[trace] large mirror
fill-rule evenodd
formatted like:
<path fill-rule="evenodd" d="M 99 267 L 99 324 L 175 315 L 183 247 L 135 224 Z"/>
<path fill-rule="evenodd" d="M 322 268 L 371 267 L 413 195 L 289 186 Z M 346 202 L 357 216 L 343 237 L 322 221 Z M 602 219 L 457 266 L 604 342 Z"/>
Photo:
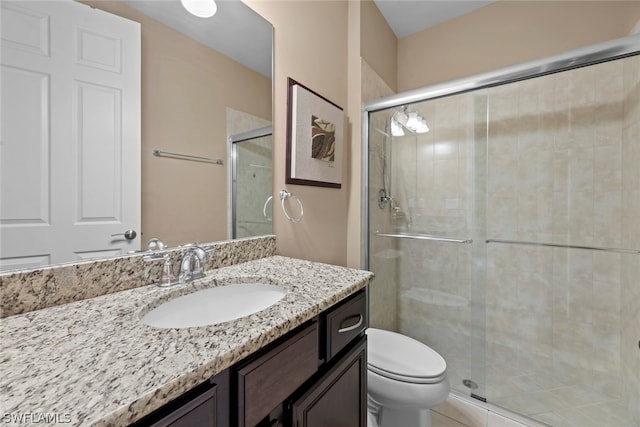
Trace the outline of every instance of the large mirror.
<path fill-rule="evenodd" d="M 77 85 L 72 96 L 81 103 L 98 105 L 97 113 L 86 119 L 71 108 L 71 120 L 79 131 L 98 136 L 98 147 L 91 152 L 83 147 L 70 150 L 70 156 L 53 155 L 39 129 L 38 162 L 25 161 L 28 155 L 16 148 L 15 135 L 8 131 L 30 129 L 29 122 L 11 127 L 4 124 L 28 117 L 48 129 L 56 129 L 57 106 L 51 101 L 51 111 L 29 111 L 30 106 L 44 103 L 43 99 L 24 89 L 37 80 L 38 90 L 53 97 L 59 88 L 51 78 L 42 85 L 41 72 L 22 73 L 24 67 L 5 63 L 9 53 L 28 61 L 30 56 L 46 56 L 56 51 L 55 41 L 48 44 L 36 33 L 54 31 L 56 23 L 36 8 L 37 2 L 2 2 L 2 109 L 3 120 L 1 152 L 2 169 L 0 200 L 0 229 L 2 244 L 0 272 L 112 256 L 146 247 L 149 239 L 160 238 L 169 246 L 231 238 L 232 136 L 271 126 L 272 116 L 272 25 L 239 0 L 217 1 L 218 12 L 207 20 L 189 14 L 178 0 L 126 1 L 82 0 L 82 4 L 140 24 L 140 149 L 135 156 L 127 156 L 124 150 L 106 150 L 99 139 L 113 129 L 120 131 L 130 118 L 124 113 L 116 127 L 110 113 L 124 101 L 107 86 Z M 58 196 L 68 199 L 61 204 L 70 210 L 88 212 L 83 227 L 95 222 L 111 223 L 108 242 L 125 242 L 122 248 L 87 250 L 65 249 L 70 256 L 63 258 L 30 248 L 40 239 L 53 247 L 69 246 L 68 232 L 42 237 L 37 234 L 55 220 L 55 212 L 48 211 Z M 140 221 L 132 240 L 128 224 L 118 222 L 118 212 L 111 216 L 90 215 L 92 209 L 110 205 L 115 212 L 122 207 L 111 199 L 116 188 L 138 188 Z M 80 52 L 86 62 L 102 63 L 96 52 L 119 37 L 102 37 L 102 30 L 89 28 L 90 20 L 84 20 L 76 34 Z M 65 157 L 77 160 L 70 168 L 83 175 L 86 188 L 64 187 L 55 194 L 45 191 L 58 172 L 69 168 L 56 162 Z M 113 173 L 111 157 L 132 158 L 139 167 L 137 182 L 124 177 L 114 183 L 107 183 L 106 177 Z M 116 62 L 125 57 L 126 47 L 108 50 Z M 30 52 L 22 52 L 25 43 L 15 41 L 16 33 L 33 44 Z M 41 2 L 45 5 L 74 3 L 70 0 Z M 108 117 L 113 123 L 103 124 L 95 117 Z M 270 156 L 257 170 L 269 169 Z M 91 156 L 95 164 L 83 165 L 82 160 Z M 27 207 L 18 208 L 20 200 L 28 199 Z M 34 34 L 24 31 L 30 26 L 37 29 Z M 92 240 L 83 233 L 81 241 Z M 46 46 L 38 52 L 38 42 Z"/>

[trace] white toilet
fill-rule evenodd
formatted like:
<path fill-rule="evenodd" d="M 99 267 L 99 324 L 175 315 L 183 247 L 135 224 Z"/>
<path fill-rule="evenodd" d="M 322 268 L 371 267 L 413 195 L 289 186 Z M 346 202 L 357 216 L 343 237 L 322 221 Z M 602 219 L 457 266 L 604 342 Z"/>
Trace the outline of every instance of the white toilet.
<path fill-rule="evenodd" d="M 446 362 L 438 353 L 429 347 L 407 336 L 389 331 L 371 328 L 366 331 L 368 339 L 368 427 L 431 427 L 430 409 L 445 400 L 449 393 L 449 383 L 446 373 Z"/>

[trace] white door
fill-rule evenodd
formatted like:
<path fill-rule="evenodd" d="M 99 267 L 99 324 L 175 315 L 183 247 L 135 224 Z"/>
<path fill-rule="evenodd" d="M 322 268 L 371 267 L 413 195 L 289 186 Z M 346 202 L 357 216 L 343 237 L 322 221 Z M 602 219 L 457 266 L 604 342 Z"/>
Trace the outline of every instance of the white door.
<path fill-rule="evenodd" d="M 3 0 L 1 6 L 2 26 L 1 67 L 0 216 L 0 271 L 117 255 L 140 248 L 140 237 L 128 241 L 123 235 L 111 237 L 129 230 L 140 231 L 140 28 L 139 24 L 70 0 L 13 2 Z"/>

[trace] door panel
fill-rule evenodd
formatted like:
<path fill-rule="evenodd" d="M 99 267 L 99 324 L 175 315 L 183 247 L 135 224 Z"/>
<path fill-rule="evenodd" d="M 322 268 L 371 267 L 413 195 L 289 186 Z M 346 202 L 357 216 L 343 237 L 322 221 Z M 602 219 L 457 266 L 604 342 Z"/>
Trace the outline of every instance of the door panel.
<path fill-rule="evenodd" d="M 1 69 L 2 77 L 2 159 L 0 175 L 0 192 L 2 196 L 1 211 L 1 226 L 49 224 L 49 193 L 50 185 L 49 162 L 50 143 L 49 126 L 49 78 L 48 74 L 3 65 Z M 18 98 L 21 102 L 10 102 Z M 11 144 L 13 140 L 21 143 Z"/>
<path fill-rule="evenodd" d="M 121 133 L 121 91 L 116 88 L 98 86 L 80 81 L 76 87 L 77 98 L 75 108 L 79 114 L 75 136 L 77 143 L 77 161 L 80 168 L 76 191 L 76 199 L 78 204 L 76 222 L 120 221 L 122 216 L 121 212 L 122 188 L 120 177 L 122 172 L 121 157 L 122 146 Z M 94 197 L 98 193 L 102 197 Z"/>
<path fill-rule="evenodd" d="M 2 170 L 0 178 L 0 270 L 29 267 L 38 262 L 56 263 L 80 260 L 107 253 L 116 255 L 140 248 L 139 237 L 131 241 L 113 235 L 129 229 L 140 231 L 140 28 L 139 24 L 73 1 L 21 2 L 3 2 L 2 7 L 2 130 L 0 152 Z"/>

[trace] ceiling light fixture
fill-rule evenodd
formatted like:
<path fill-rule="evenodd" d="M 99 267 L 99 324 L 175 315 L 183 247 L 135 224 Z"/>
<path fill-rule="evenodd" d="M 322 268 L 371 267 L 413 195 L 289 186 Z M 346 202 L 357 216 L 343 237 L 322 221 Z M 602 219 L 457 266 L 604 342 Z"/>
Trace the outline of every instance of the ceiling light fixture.
<path fill-rule="evenodd" d="M 409 112 L 408 114 L 408 118 L 406 122 L 406 127 L 414 131 L 415 131 L 420 123 L 417 112 Z"/>
<path fill-rule="evenodd" d="M 392 136 L 404 136 L 404 132 L 401 125 L 400 124 L 397 120 L 393 119 L 391 121 L 391 132 Z"/>
<path fill-rule="evenodd" d="M 416 112 L 397 111 L 392 117 L 391 122 L 391 132 L 392 136 L 403 136 L 404 134 L 403 127 L 409 130 L 413 133 L 425 133 L 430 131 L 425 119 Z"/>
<path fill-rule="evenodd" d="M 429 132 L 430 129 L 429 128 L 424 118 L 421 118 L 418 123 L 415 130 L 416 133 L 424 133 Z"/>
<path fill-rule="evenodd" d="M 217 6 L 214 0 L 181 0 L 182 6 L 190 13 L 198 17 L 203 18 L 208 18 L 213 16 L 217 11 Z"/>

